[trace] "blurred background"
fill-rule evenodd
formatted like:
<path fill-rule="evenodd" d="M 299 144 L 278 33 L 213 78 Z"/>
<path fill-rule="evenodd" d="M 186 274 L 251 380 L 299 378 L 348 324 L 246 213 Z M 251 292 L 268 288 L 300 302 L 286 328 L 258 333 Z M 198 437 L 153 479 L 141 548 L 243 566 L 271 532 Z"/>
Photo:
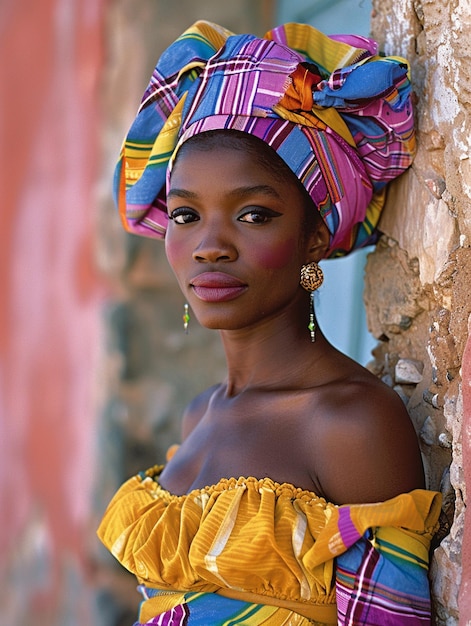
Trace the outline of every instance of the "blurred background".
<path fill-rule="evenodd" d="M 120 147 L 159 54 L 195 20 L 208 18 L 234 31 L 260 34 L 285 21 L 309 22 L 327 33 L 368 34 L 371 6 L 367 0 L 295 0 L 221 3 L 217 0 L 192 1 L 168 0 L 1 0 L 0 9 L 0 161 L 1 217 L 0 271 L 2 295 L 0 311 L 0 508 L 3 517 L 0 538 L 0 625 L 56 626 L 133 624 L 138 600 L 134 579 L 126 574 L 97 542 L 94 532 L 105 506 L 120 483 L 139 470 L 164 460 L 166 448 L 179 438 L 179 416 L 190 397 L 223 376 L 224 362 L 217 336 L 203 330 L 191 319 L 188 337 L 182 331 L 183 300 L 167 266 L 161 244 L 124 234 L 111 199 L 112 172 Z M 374 343 L 366 328 L 362 291 L 365 252 L 324 264 L 326 279 L 318 299 L 320 323 L 333 344 L 365 364 Z"/>

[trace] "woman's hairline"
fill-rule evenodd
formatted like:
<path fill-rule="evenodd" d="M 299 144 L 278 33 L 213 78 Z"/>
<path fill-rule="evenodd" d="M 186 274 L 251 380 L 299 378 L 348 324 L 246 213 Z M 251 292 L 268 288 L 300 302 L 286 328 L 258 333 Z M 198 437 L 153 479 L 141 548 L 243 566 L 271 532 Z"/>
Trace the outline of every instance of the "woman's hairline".
<path fill-rule="evenodd" d="M 277 173 L 296 186 L 304 199 L 306 234 L 312 232 L 321 225 L 325 226 L 316 206 L 305 187 L 288 165 L 271 146 L 258 137 L 245 132 L 233 129 L 215 129 L 205 131 L 189 137 L 180 147 L 174 158 L 173 168 L 176 164 L 179 157 L 185 149 L 193 147 L 202 151 L 210 151 L 214 146 L 247 151 L 260 162 L 262 166 Z"/>

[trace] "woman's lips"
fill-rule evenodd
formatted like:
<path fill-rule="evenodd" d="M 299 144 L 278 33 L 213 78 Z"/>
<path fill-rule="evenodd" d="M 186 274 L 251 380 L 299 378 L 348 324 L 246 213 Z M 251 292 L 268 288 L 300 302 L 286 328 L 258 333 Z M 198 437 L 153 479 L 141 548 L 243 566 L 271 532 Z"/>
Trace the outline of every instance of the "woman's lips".
<path fill-rule="evenodd" d="M 247 290 L 247 285 L 238 279 L 230 275 L 220 272 L 205 272 L 198 275 L 189 282 L 196 296 L 201 300 L 208 302 L 222 302 L 231 300 L 237 297 Z"/>

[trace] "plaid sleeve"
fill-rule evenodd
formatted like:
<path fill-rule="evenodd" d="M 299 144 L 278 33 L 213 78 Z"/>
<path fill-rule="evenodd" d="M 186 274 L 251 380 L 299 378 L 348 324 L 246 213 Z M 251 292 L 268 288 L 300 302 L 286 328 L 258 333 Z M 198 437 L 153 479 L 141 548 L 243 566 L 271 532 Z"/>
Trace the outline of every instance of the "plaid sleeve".
<path fill-rule="evenodd" d="M 336 559 L 336 585 L 338 620 L 339 626 L 426 626 L 431 624 L 431 605 L 428 575 L 428 553 L 427 548 L 416 533 L 397 528 L 388 527 L 369 530 L 353 545 Z"/>

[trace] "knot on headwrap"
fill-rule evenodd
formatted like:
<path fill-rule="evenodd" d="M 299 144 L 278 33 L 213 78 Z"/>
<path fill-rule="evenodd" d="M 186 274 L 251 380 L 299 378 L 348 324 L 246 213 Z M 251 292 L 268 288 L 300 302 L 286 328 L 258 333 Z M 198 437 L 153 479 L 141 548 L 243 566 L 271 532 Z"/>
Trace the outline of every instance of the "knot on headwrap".
<path fill-rule="evenodd" d="M 326 36 L 311 26 L 299 24 L 287 24 L 271 30 L 262 39 L 251 35 L 235 35 L 217 25 L 202 21 L 195 24 L 182 35 L 162 54 L 143 97 L 139 111 L 123 144 L 115 175 L 114 190 L 122 221 L 127 230 L 136 234 L 158 238 L 164 238 L 167 226 L 166 183 L 178 147 L 191 136 L 213 129 L 235 129 L 259 137 L 276 151 L 303 184 L 328 228 L 331 236 L 328 256 L 340 255 L 373 242 L 385 195 L 385 185 L 409 167 L 415 154 L 415 139 L 407 61 L 400 58 L 378 56 L 376 43 L 370 39 L 353 35 Z"/>
<path fill-rule="evenodd" d="M 311 112 L 313 107 L 313 91 L 322 80 L 322 78 L 317 67 L 313 64 L 300 63 L 290 76 L 291 79 L 285 92 L 278 105 L 288 110 L 294 111 L 302 111 Z"/>

